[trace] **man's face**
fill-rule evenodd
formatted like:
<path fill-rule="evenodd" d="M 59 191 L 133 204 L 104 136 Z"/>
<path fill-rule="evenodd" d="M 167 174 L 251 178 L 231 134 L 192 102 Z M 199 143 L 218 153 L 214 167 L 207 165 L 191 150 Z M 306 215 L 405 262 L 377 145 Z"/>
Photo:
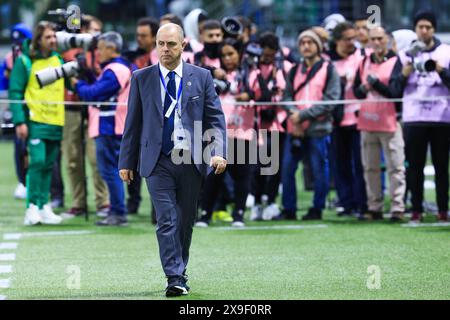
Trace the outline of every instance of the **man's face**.
<path fill-rule="evenodd" d="M 368 42 L 369 38 L 369 30 L 367 26 L 367 20 L 358 20 L 355 22 L 355 26 L 357 34 L 357 39 L 359 42 L 364 44 Z"/>
<path fill-rule="evenodd" d="M 100 40 L 97 47 L 97 54 L 99 62 L 102 63 L 106 62 L 112 59 L 116 54 L 115 49 L 109 46 L 110 47 L 107 46 L 105 41 L 101 40 Z"/>
<path fill-rule="evenodd" d="M 53 29 L 49 28 L 46 28 L 43 33 L 39 41 L 39 43 L 40 47 L 43 52 L 49 52 L 55 50 L 56 50 L 56 33 Z"/>
<path fill-rule="evenodd" d="M 144 49 L 146 52 L 150 51 L 155 41 L 155 39 L 152 34 L 150 26 L 146 25 L 141 25 L 143 26 L 138 26 L 136 30 L 136 38 L 138 46 L 140 49 Z"/>
<path fill-rule="evenodd" d="M 157 51 L 160 62 L 165 66 L 173 64 L 180 60 L 185 44 L 180 38 L 180 36 L 176 28 L 165 28 L 160 30 L 157 36 L 157 41 L 156 39 L 157 47 Z"/>
<path fill-rule="evenodd" d="M 265 65 L 273 64 L 275 60 L 275 58 L 277 51 L 273 49 L 268 47 L 264 47 L 263 50 L 260 60 L 261 64 L 267 64 Z"/>
<path fill-rule="evenodd" d="M 434 35 L 435 30 L 432 25 L 430 21 L 426 20 L 419 20 L 416 26 L 415 31 L 417 35 L 418 39 L 428 44 L 430 43 Z"/>
<path fill-rule="evenodd" d="M 306 59 L 310 59 L 315 57 L 318 53 L 318 49 L 316 44 L 310 37 L 304 36 L 299 42 L 299 51 L 302 56 Z"/>
<path fill-rule="evenodd" d="M 223 40 L 223 33 L 221 29 L 210 29 L 206 30 L 203 30 L 200 36 L 202 43 L 221 43 Z"/>
<path fill-rule="evenodd" d="M 354 50 L 355 49 L 356 31 L 355 29 L 348 29 L 342 33 L 342 38 L 336 41 L 337 47 L 343 52 L 347 54 L 351 54 Z"/>
<path fill-rule="evenodd" d="M 369 39 L 371 47 L 373 48 L 376 53 L 381 54 L 385 52 L 386 52 L 388 43 L 388 38 L 383 28 L 378 27 L 371 29 L 369 32 Z"/>
<path fill-rule="evenodd" d="M 94 36 L 100 34 L 102 30 L 100 24 L 95 21 L 91 21 L 90 25 L 89 26 L 89 30 L 88 28 L 87 32 Z"/>

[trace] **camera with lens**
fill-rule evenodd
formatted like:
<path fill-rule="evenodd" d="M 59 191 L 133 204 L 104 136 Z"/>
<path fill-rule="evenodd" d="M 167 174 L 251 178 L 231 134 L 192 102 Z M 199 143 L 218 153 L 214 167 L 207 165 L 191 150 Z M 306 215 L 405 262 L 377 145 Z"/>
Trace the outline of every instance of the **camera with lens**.
<path fill-rule="evenodd" d="M 235 17 L 230 16 L 232 17 L 224 17 L 221 21 L 222 28 L 226 37 L 229 37 L 237 39 L 243 32 L 243 26 L 239 20 Z"/>
<path fill-rule="evenodd" d="M 432 72 L 436 70 L 436 62 L 433 60 L 430 59 L 426 61 L 418 61 L 414 62 L 413 66 L 415 70 L 421 73 L 428 72 Z"/>
<path fill-rule="evenodd" d="M 56 31 L 57 46 L 60 51 L 66 51 L 73 48 L 81 48 L 86 51 L 88 51 L 95 48 L 97 44 L 97 37 L 94 36 L 88 33 L 71 33 L 64 31 Z"/>
<path fill-rule="evenodd" d="M 214 87 L 218 95 L 223 94 L 224 94 L 230 91 L 231 84 L 228 80 L 213 79 Z"/>
<path fill-rule="evenodd" d="M 257 43 L 252 42 L 247 45 L 247 46 L 245 50 L 243 60 L 244 66 L 249 68 L 251 69 L 258 66 L 259 60 L 263 52 L 263 50 L 259 44 Z"/>
<path fill-rule="evenodd" d="M 53 83 L 58 80 L 62 78 L 69 78 L 77 75 L 79 71 L 80 67 L 78 61 L 71 61 L 57 67 L 51 67 L 40 70 L 35 75 L 41 89 L 42 88 L 48 85 Z"/>
<path fill-rule="evenodd" d="M 436 63 L 435 61 L 430 59 L 425 61 L 415 61 L 414 59 L 418 54 L 426 49 L 426 44 L 423 42 L 419 40 L 413 42 L 408 50 L 406 50 L 406 55 L 412 59 L 413 69 L 421 73 L 430 72 L 432 72 L 436 70 Z"/>

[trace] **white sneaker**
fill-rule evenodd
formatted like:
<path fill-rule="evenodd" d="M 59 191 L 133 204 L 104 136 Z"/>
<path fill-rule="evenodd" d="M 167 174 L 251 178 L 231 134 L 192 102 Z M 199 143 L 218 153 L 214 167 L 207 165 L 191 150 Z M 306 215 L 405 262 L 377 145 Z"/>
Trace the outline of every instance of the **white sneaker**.
<path fill-rule="evenodd" d="M 262 209 L 261 205 L 256 205 L 251 208 L 251 212 L 250 219 L 251 221 L 255 221 L 262 220 L 263 215 L 262 214 Z"/>
<path fill-rule="evenodd" d="M 241 221 L 234 221 L 231 226 L 237 228 L 241 228 L 245 227 L 245 223 Z"/>
<path fill-rule="evenodd" d="M 27 195 L 27 190 L 25 186 L 21 183 L 19 183 L 16 188 L 14 193 L 14 197 L 17 199 L 26 199 Z"/>
<path fill-rule="evenodd" d="M 203 221 L 198 221 L 195 223 L 195 227 L 204 228 L 208 228 L 209 225 L 207 225 L 209 224 Z"/>
<path fill-rule="evenodd" d="M 265 208 L 263 211 L 262 215 L 262 219 L 267 221 L 268 220 L 272 220 L 272 219 L 280 214 L 280 211 L 277 204 L 275 203 L 273 203 Z"/>
<path fill-rule="evenodd" d="M 62 218 L 54 213 L 50 205 L 49 204 L 45 204 L 47 205 L 44 205 L 42 210 L 40 210 L 41 222 L 44 224 L 59 224 L 62 222 Z"/>
<path fill-rule="evenodd" d="M 248 194 L 246 201 L 246 208 L 250 208 L 254 206 L 255 204 L 255 199 L 254 195 L 250 194 Z"/>
<path fill-rule="evenodd" d="M 41 215 L 39 214 L 39 210 L 37 206 L 33 204 L 30 204 L 29 208 L 26 211 L 24 221 L 24 225 L 28 225 L 27 226 L 31 225 L 35 225 L 41 222 Z"/>

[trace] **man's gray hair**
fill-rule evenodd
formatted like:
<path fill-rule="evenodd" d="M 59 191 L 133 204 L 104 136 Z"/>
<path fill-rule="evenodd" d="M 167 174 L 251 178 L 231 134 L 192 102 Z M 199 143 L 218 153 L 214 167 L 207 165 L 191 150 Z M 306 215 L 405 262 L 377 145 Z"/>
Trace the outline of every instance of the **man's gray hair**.
<path fill-rule="evenodd" d="M 107 47 L 114 47 L 116 52 L 120 53 L 122 49 L 123 44 L 123 40 L 121 35 L 118 33 L 114 31 L 110 31 L 102 34 L 99 36 L 98 41 L 104 41 Z"/>
<path fill-rule="evenodd" d="M 166 29 L 175 28 L 177 31 L 180 37 L 180 42 L 183 42 L 184 40 L 184 32 L 182 28 L 182 27 L 177 24 L 173 23 L 168 23 L 166 24 L 165 24 L 159 28 L 156 36 L 158 39 L 158 35 L 162 30 Z"/>

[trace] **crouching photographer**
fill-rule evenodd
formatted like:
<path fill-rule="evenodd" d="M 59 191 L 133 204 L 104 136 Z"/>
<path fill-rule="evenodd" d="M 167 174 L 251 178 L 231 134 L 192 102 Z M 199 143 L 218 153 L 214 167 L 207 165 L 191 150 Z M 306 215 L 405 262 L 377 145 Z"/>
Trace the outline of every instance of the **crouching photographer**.
<path fill-rule="evenodd" d="M 127 220 L 124 199 L 124 187 L 118 171 L 118 159 L 121 141 L 127 109 L 126 103 L 128 98 L 129 86 L 131 75 L 131 65 L 120 54 L 123 42 L 121 35 L 116 32 L 108 32 L 99 36 L 97 48 L 100 65 L 102 70 L 96 81 L 91 84 L 83 80 L 72 78 L 72 85 L 82 101 L 112 102 L 105 105 L 89 106 L 89 137 L 95 139 L 98 171 L 107 184 L 110 197 L 111 208 L 107 217 L 96 224 L 102 226 L 116 225 L 121 226 L 127 225 Z"/>

